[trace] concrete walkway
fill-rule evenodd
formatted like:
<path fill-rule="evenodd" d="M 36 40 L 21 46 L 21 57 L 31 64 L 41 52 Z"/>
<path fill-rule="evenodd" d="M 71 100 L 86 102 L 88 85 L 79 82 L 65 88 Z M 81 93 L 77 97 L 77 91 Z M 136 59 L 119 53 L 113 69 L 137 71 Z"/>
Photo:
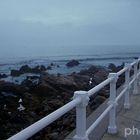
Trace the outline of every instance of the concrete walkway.
<path fill-rule="evenodd" d="M 101 140 L 140 140 L 140 94 L 136 95 L 131 95 L 130 98 L 131 105 L 130 109 L 126 110 L 122 109 L 121 110 L 117 115 L 117 121 L 118 133 L 114 135 L 112 135 L 105 133 Z"/>
<path fill-rule="evenodd" d="M 126 110 L 123 108 L 124 100 L 124 96 L 118 101 L 117 112 L 117 121 L 118 133 L 114 135 L 109 135 L 107 132 L 108 121 L 109 115 L 106 116 L 100 123 L 96 128 L 89 136 L 89 140 L 140 140 L 140 94 L 136 95 L 133 95 L 132 92 L 132 88 L 130 91 L 130 102 L 131 106 L 130 109 Z M 104 103 L 97 108 L 87 119 L 87 129 L 94 121 L 98 120 L 97 119 L 105 109 L 107 106 L 108 98 Z M 75 135 L 75 130 L 64 139 L 66 140 L 73 140 L 73 136 Z M 117 95 L 121 92 L 124 87 L 122 85 L 117 91 Z M 127 130 L 126 132 L 127 136 L 125 138 L 125 130 Z M 140 87 L 139 90 L 140 92 Z M 133 130 L 134 128 L 134 132 Z"/>

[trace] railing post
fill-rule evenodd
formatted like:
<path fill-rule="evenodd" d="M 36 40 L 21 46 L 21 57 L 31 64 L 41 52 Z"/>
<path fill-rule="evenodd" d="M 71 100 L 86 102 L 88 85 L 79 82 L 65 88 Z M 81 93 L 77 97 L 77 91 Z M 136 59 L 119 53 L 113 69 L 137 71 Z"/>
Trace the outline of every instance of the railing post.
<path fill-rule="evenodd" d="M 129 109 L 130 108 L 129 95 L 130 89 L 129 85 L 130 79 L 130 69 L 131 65 L 127 63 L 125 63 L 125 67 L 127 67 L 127 69 L 125 73 L 125 88 L 127 88 L 126 93 L 125 91 L 124 103 L 124 107 L 125 109 Z"/>
<path fill-rule="evenodd" d="M 138 94 L 138 75 L 137 77 L 138 71 L 138 62 L 137 60 L 134 66 L 134 79 L 135 77 L 134 85 L 133 94 L 136 95 Z"/>
<path fill-rule="evenodd" d="M 109 103 L 107 104 L 111 105 L 109 104 L 113 104 L 113 106 L 111 110 L 110 111 L 109 116 L 109 120 L 108 133 L 113 134 L 117 133 L 116 118 L 116 104 L 117 106 L 116 99 L 116 83 L 118 79 L 118 75 L 115 73 L 110 73 L 109 75 L 109 79 L 111 77 L 113 77 L 113 81 L 111 81 L 110 86 L 110 96 Z"/>
<path fill-rule="evenodd" d="M 80 97 L 82 101 L 79 105 L 76 106 L 76 134 L 73 138 L 73 140 L 88 140 L 88 137 L 86 133 L 86 106 L 88 105 L 89 99 L 88 93 L 85 91 L 77 91 L 74 93 L 74 97 L 73 97 L 74 99 Z"/>

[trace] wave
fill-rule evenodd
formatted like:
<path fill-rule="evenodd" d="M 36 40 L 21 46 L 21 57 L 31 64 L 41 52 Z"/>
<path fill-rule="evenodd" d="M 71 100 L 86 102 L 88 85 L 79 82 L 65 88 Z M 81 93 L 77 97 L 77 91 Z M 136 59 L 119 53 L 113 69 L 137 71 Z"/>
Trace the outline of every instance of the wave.
<path fill-rule="evenodd" d="M 138 59 L 138 57 L 136 56 L 133 56 L 129 57 L 99 57 L 87 58 L 83 58 L 77 59 L 79 58 L 75 59 L 82 62 L 83 61 L 101 61 L 114 60 L 127 60 Z M 70 60 L 68 59 L 64 59 L 66 60 L 59 60 L 56 62 L 66 62 Z"/>
<path fill-rule="evenodd" d="M 52 56 L 37 57 L 31 58 L 27 58 L 13 59 L 13 60 L 11 59 L 4 62 L 0 62 L 0 66 L 9 65 L 15 65 L 19 64 L 17 65 L 30 64 L 37 64 L 35 63 L 39 64 L 54 62 L 59 62 L 57 63 L 62 62 L 67 62 L 73 59 L 83 62 L 81 61 L 102 61 L 119 60 L 130 60 L 137 59 L 140 55 L 140 53 L 136 52 L 138 53 L 127 53 L 123 54 L 125 53 L 116 54 L 118 53 L 114 54 L 90 54 L 74 55 Z"/>

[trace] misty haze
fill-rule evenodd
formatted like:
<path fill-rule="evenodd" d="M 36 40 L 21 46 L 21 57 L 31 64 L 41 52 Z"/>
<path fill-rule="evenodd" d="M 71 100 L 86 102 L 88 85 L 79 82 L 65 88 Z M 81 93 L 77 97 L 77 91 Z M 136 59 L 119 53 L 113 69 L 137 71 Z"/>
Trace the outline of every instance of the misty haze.
<path fill-rule="evenodd" d="M 104 0 L 99 1 L 95 0 L 83 1 L 79 0 L 75 1 L 67 1 L 63 0 L 57 1 L 56 0 L 52 1 L 32 1 L 34 0 L 26 1 L 9 0 L 7 1 L 0 1 L 0 45 L 1 49 L 0 53 L 1 57 L 28 56 L 39 56 L 77 54 L 82 54 L 86 53 L 95 54 L 96 49 L 98 53 L 115 51 L 120 52 L 136 52 L 140 51 L 139 45 L 140 41 L 139 34 L 140 36 L 140 16 L 139 18 L 140 8 L 139 10 L 140 2 L 137 0 L 134 1 L 130 0 L 108 0 L 104 1 Z"/>
<path fill-rule="evenodd" d="M 10 137 L 66 104 L 72 100 L 74 92 L 78 90 L 88 91 L 107 79 L 110 73 L 117 73 L 123 69 L 126 65 L 127 68 L 119 78 L 116 84 L 117 89 L 123 85 L 130 78 L 123 74 L 128 72 L 128 63 L 131 63 L 131 74 L 129 76 L 136 73 L 139 67 L 140 49 L 140 0 L 54 0 L 2 0 L 0 2 L 0 111 L 0 122 L 1 126 L 0 131 L 0 139 L 3 140 Z M 59 120 L 41 131 L 41 133 L 37 133 L 32 139 L 39 140 L 63 140 L 75 129 L 76 125 L 75 119 L 76 115 L 73 111 L 63 117 L 61 121 Z M 87 108 L 87 116 L 91 115 L 94 111 L 100 107 L 110 96 L 109 87 L 104 87 L 92 99 L 92 100 Z M 100 127 L 101 131 L 97 139 L 99 140 L 103 134 L 105 127 Z M 8 140 L 21 140 L 15 137 Z M 132 63 L 134 60 L 137 65 L 137 67 Z M 27 139 L 27 137 L 23 135 L 23 139 Z M 136 81 L 134 87 L 137 85 Z M 75 140 L 81 140 L 80 138 Z"/>

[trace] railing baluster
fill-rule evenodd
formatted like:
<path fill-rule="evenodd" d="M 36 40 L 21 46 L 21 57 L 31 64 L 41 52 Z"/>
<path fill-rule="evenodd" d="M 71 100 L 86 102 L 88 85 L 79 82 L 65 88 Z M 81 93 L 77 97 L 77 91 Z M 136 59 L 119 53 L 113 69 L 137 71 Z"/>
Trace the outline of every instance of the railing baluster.
<path fill-rule="evenodd" d="M 113 77 L 114 78 L 112 82 L 111 80 L 110 87 L 110 99 L 108 100 L 110 100 L 108 104 L 111 105 L 109 104 L 113 104 L 113 107 L 110 111 L 109 116 L 109 120 L 108 133 L 113 134 L 117 133 L 116 118 L 116 104 L 117 106 L 116 99 L 116 83 L 118 79 L 118 75 L 115 73 L 111 73 L 110 72 L 109 77 Z"/>
<path fill-rule="evenodd" d="M 126 67 L 128 68 L 125 73 L 125 86 L 127 89 L 126 93 L 125 91 L 124 103 L 124 107 L 125 109 L 129 109 L 130 108 L 129 95 L 130 89 L 129 85 L 130 79 L 130 66 L 131 68 L 130 64 L 126 63 L 125 66 Z"/>
<path fill-rule="evenodd" d="M 88 137 L 86 133 L 86 106 L 88 105 L 89 99 L 88 93 L 85 91 L 76 91 L 74 94 L 74 98 L 80 97 L 82 100 L 82 102 L 78 105 L 76 107 L 76 134 L 73 139 L 74 140 L 88 140 Z"/>
<path fill-rule="evenodd" d="M 133 94 L 136 95 L 138 94 L 138 75 L 137 77 L 138 71 L 138 62 L 137 60 L 134 66 L 134 79 L 135 77 L 134 85 Z"/>

